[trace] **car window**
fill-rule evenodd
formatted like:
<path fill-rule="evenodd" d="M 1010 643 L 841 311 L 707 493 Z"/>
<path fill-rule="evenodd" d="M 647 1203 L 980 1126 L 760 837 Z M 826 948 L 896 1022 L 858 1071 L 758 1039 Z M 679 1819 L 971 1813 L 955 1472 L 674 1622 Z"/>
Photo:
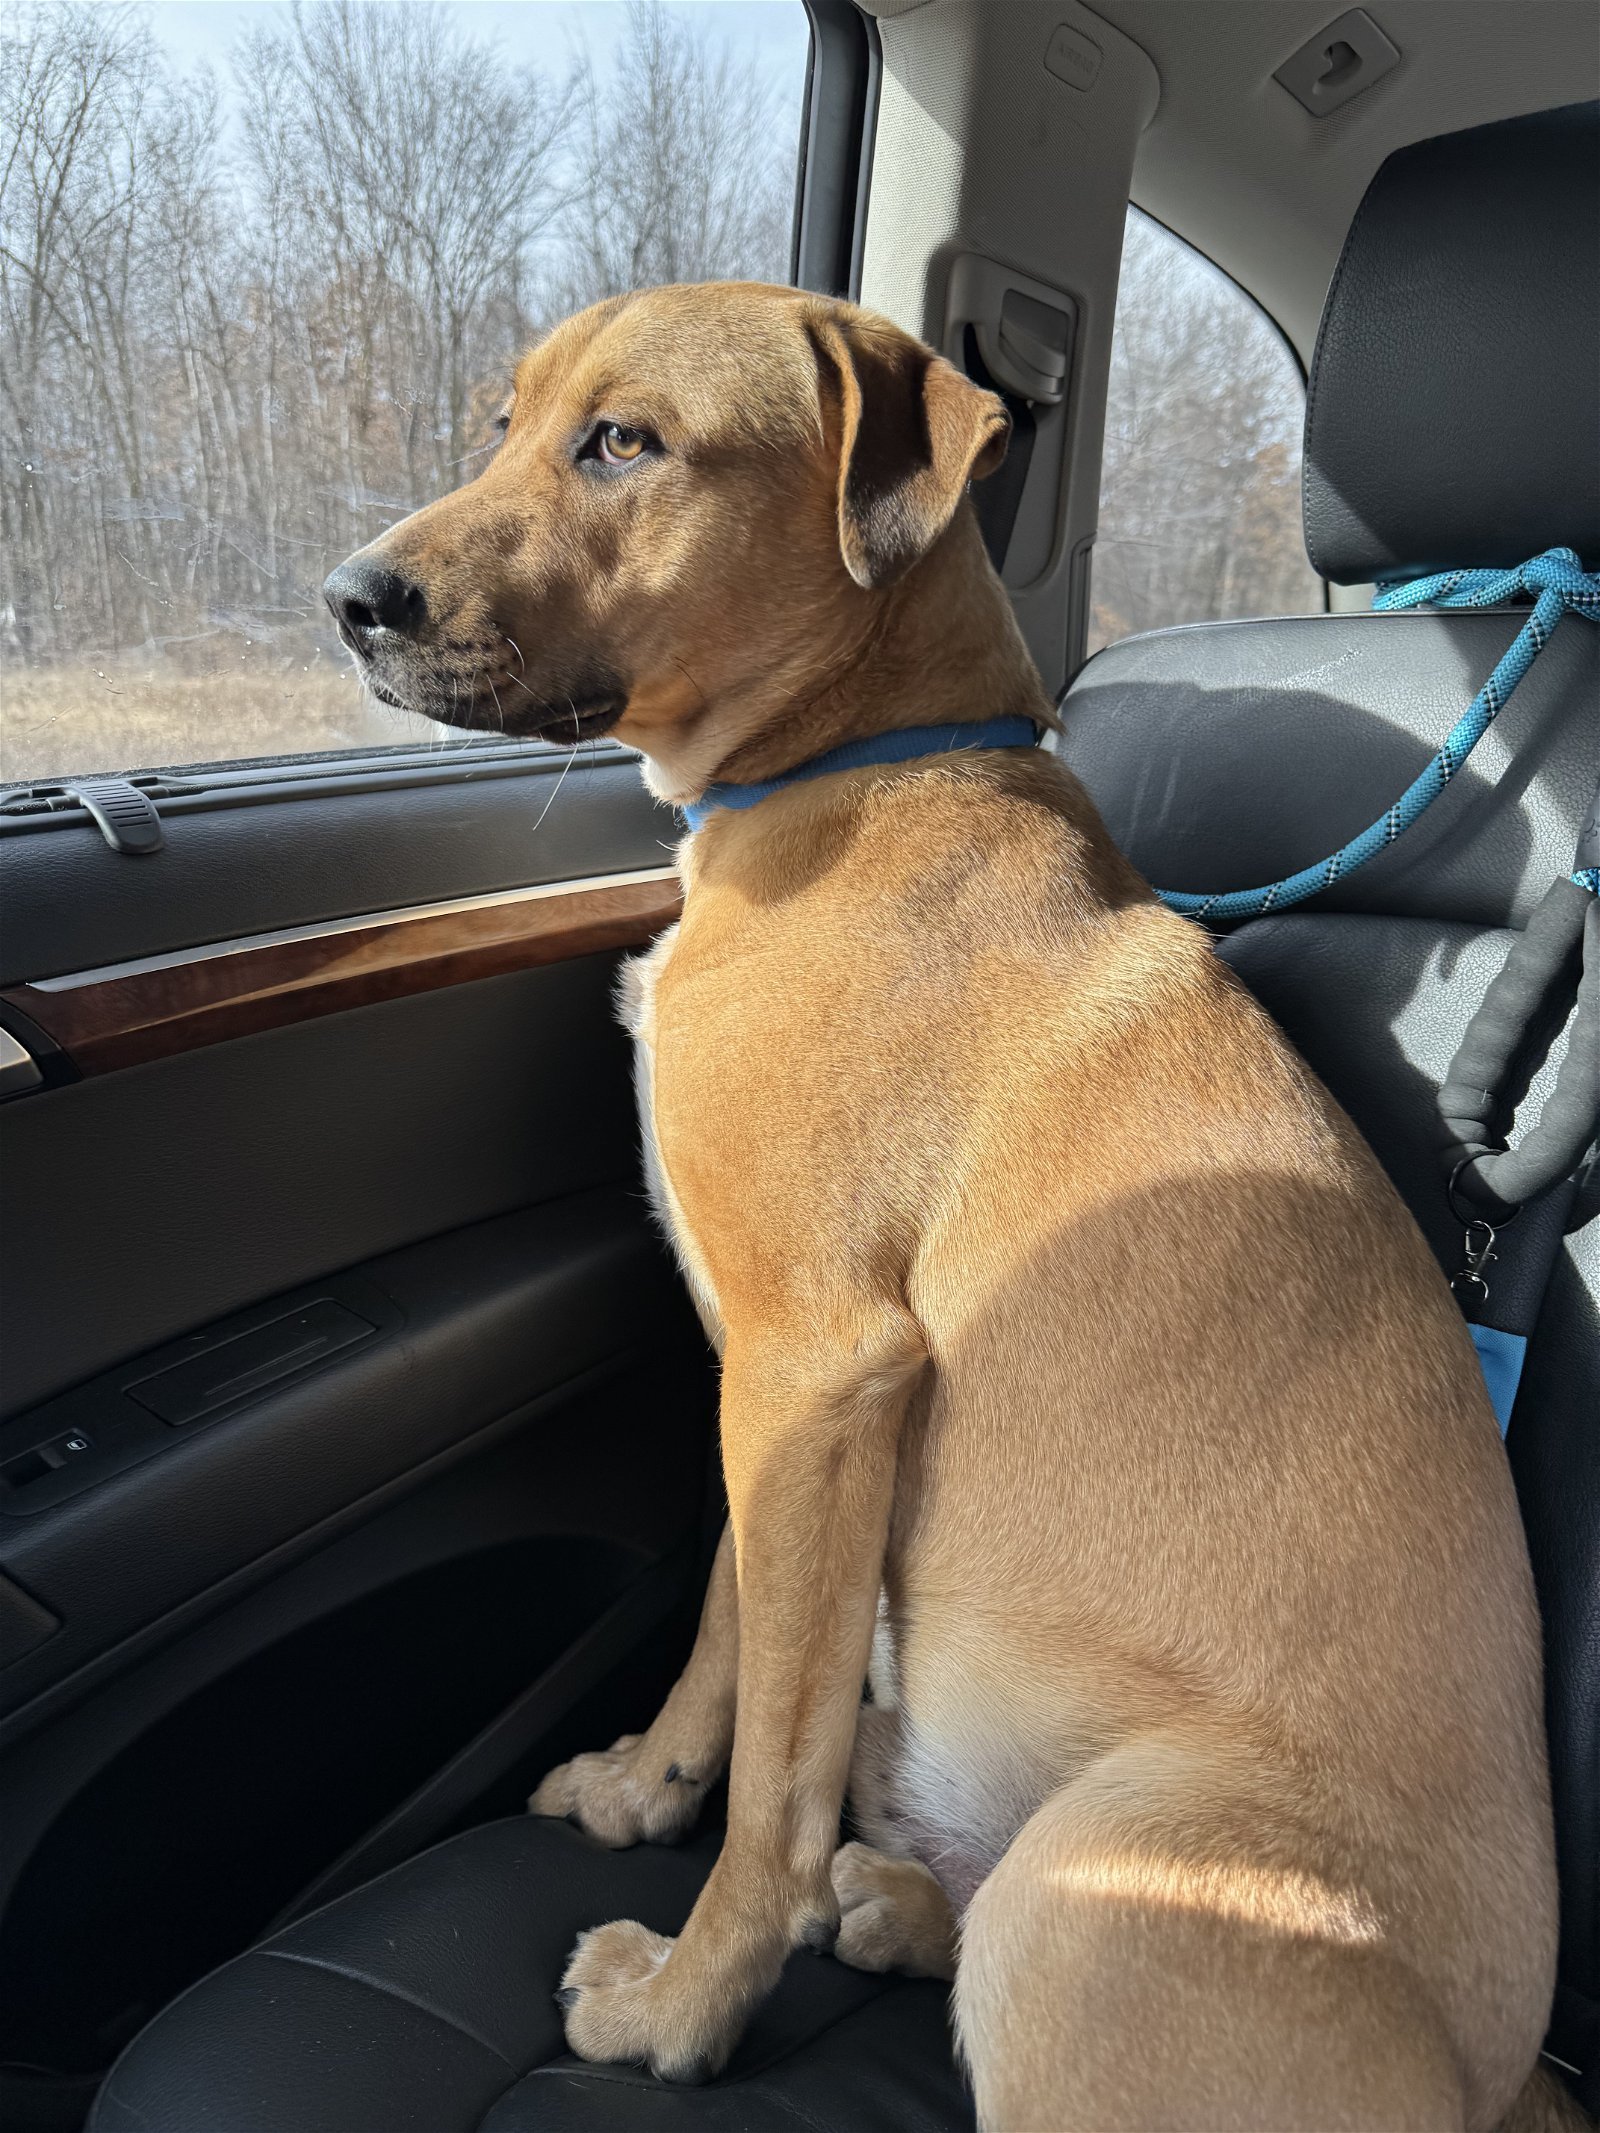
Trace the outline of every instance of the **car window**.
<path fill-rule="evenodd" d="M 607 0 L 480 0 L 432 7 L 391 0 L 166 0 L 144 6 L 41 0 L 9 16 L 0 51 L 0 422 L 4 429 L 0 487 L 0 777 L 11 779 L 438 741 L 445 731 L 362 696 L 318 594 L 326 571 L 417 505 L 460 483 L 488 444 L 514 356 L 554 320 L 597 297 L 648 282 L 726 277 L 786 280 L 810 27 L 801 0 L 662 0 L 630 7 Z"/>
<path fill-rule="evenodd" d="M 1273 322 L 1237 284 L 1161 225 L 1129 209 L 1114 330 L 1088 645 L 1090 652 L 1133 632 L 1185 622 L 1322 611 L 1325 590 L 1306 559 L 1301 530 L 1301 441 L 1305 387 L 1299 365 Z"/>

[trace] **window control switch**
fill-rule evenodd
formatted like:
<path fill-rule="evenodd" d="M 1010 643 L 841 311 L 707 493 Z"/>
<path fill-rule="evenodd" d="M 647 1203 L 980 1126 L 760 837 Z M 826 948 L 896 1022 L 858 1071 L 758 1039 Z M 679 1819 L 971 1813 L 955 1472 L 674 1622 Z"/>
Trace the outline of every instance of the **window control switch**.
<path fill-rule="evenodd" d="M 11 1494 L 45 1479 L 55 1472 L 83 1461 L 93 1450 L 93 1439 L 82 1430 L 72 1430 L 17 1454 L 0 1464 L 0 1489 Z"/>
<path fill-rule="evenodd" d="M 48 1467 L 55 1469 L 70 1465 L 93 1450 L 93 1439 L 82 1430 L 73 1430 L 38 1448 L 38 1455 Z"/>

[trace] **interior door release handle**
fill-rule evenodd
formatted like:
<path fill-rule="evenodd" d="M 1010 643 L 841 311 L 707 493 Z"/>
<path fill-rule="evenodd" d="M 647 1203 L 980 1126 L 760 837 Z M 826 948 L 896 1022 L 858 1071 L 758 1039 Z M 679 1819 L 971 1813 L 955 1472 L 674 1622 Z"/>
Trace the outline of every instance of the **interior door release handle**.
<path fill-rule="evenodd" d="M 25 1093 L 42 1085 L 44 1079 L 39 1063 L 25 1045 L 10 1031 L 0 1026 L 0 1101 Z"/>

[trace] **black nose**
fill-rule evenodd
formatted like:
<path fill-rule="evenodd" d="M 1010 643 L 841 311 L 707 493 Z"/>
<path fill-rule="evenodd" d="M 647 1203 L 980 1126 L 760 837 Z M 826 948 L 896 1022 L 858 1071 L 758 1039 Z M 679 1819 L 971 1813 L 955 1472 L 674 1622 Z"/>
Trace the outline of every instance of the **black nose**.
<path fill-rule="evenodd" d="M 426 597 L 420 587 L 378 559 L 358 555 L 337 567 L 324 582 L 323 594 L 347 641 L 360 651 L 369 649 L 371 635 L 382 628 L 403 635 L 417 635 L 427 617 Z"/>

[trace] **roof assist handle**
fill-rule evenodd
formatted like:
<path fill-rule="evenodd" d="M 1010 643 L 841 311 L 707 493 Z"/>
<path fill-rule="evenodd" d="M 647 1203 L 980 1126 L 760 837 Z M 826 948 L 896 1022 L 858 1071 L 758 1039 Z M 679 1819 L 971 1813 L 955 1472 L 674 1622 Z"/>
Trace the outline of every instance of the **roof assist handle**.
<path fill-rule="evenodd" d="M 1322 117 L 1344 106 L 1399 64 L 1401 53 L 1365 9 L 1355 8 L 1338 17 L 1309 39 L 1276 70 L 1273 78 L 1314 117 Z"/>

